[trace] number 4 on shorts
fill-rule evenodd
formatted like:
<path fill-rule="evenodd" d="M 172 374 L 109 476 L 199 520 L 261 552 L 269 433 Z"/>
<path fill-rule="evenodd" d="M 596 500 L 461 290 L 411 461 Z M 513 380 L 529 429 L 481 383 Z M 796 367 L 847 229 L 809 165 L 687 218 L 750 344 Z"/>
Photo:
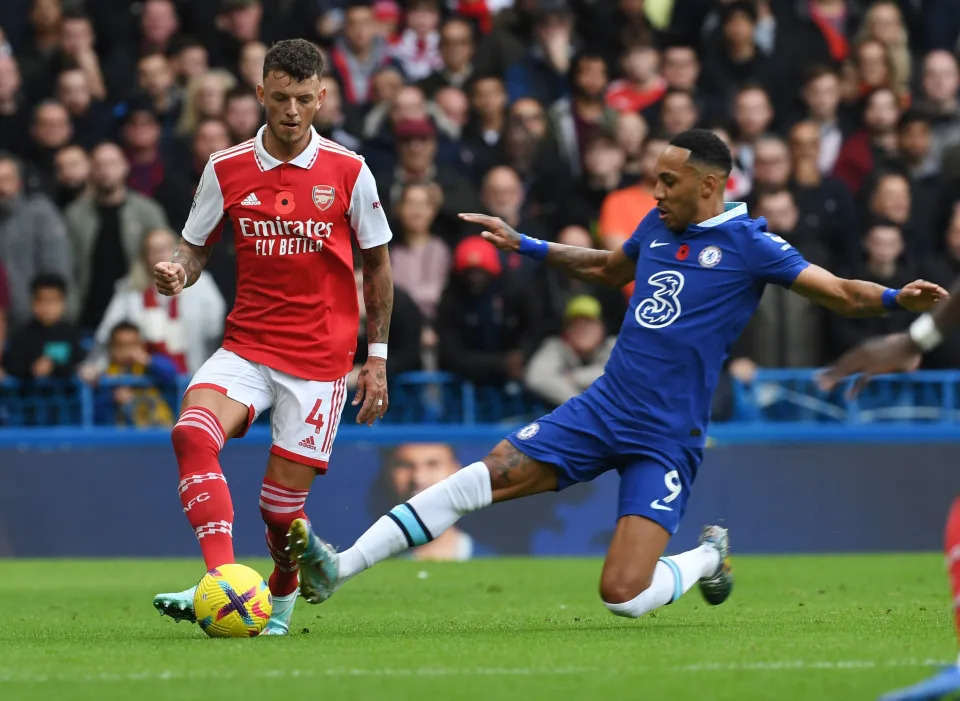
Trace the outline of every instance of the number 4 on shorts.
<path fill-rule="evenodd" d="M 314 426 L 316 435 L 320 433 L 322 428 L 325 424 L 321 413 L 322 399 L 317 399 L 315 404 L 305 421 L 306 424 Z"/>

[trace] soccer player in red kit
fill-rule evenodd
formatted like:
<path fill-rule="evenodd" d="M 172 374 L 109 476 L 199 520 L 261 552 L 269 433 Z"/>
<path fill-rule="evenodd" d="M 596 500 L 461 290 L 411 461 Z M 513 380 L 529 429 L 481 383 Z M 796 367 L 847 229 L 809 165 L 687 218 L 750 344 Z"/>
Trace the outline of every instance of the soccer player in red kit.
<path fill-rule="evenodd" d="M 259 502 L 269 550 L 275 564 L 269 583 L 274 598 L 272 617 L 264 633 L 286 634 L 298 592 L 298 566 L 285 553 L 287 530 L 294 519 L 304 517 L 304 502 L 316 474 L 325 472 L 347 394 L 346 377 L 353 366 L 359 317 L 351 244 L 355 238 L 361 251 L 369 349 L 353 403 L 362 404 L 356 421 L 370 425 L 388 409 L 385 361 L 394 290 L 386 243 L 392 238 L 372 174 L 360 156 L 316 133 L 311 122 L 324 97 L 322 56 L 309 41 L 295 39 L 278 42 L 267 52 L 258 97 L 266 112 L 266 122 L 253 139 L 212 155 L 205 167 L 182 236 L 170 262 L 158 264 L 153 272 L 159 292 L 174 296 L 197 281 L 228 217 L 232 223 L 237 254 L 237 291 L 235 305 L 227 320 L 223 346 L 195 373 L 184 397 L 180 417 L 171 434 L 179 468 L 179 497 L 198 539 L 208 570 L 234 561 L 232 537 L 233 505 L 218 457 L 227 439 L 241 436 L 262 411 L 271 408 L 272 442 Z M 155 597 L 154 607 L 175 619 L 194 621 L 192 589 Z"/>

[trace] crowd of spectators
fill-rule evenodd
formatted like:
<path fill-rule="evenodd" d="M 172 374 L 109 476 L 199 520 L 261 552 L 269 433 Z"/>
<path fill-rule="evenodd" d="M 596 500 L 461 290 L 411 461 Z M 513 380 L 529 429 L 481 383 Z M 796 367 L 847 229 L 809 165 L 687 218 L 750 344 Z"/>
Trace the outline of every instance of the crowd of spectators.
<path fill-rule="evenodd" d="M 169 255 L 207 158 L 255 135 L 263 119 L 255 91 L 268 45 L 281 38 L 306 37 L 326 56 L 326 98 L 314 122 L 319 133 L 363 154 L 373 172 L 396 235 L 390 247 L 397 288 L 389 371 L 444 368 L 481 384 L 524 383 L 547 403 L 558 403 L 584 388 L 601 370 L 626 309 L 629 291 L 597 288 L 494 248 L 456 217 L 462 211 L 487 211 L 529 235 L 581 246 L 617 248 L 653 204 L 653 164 L 671 137 L 699 124 L 726 139 L 736 157 L 727 192 L 813 261 L 841 273 L 896 287 L 921 276 L 947 286 L 960 271 L 960 8 L 955 0 L 90 0 L 3 0 L 0 11 L 0 372 L 22 379 L 133 373 L 163 378 L 194 371 L 218 344 L 236 289 L 235 251 L 228 226 L 200 282 L 173 300 L 154 293 L 148 270 Z M 748 382 L 757 366 L 812 367 L 873 333 L 905 328 L 906 314 L 855 320 L 835 318 L 784 290 L 770 289 L 733 354 L 729 372 Z M 148 391 L 118 388 L 112 409 L 136 424 L 169 421 L 170 408 Z M 946 343 L 927 366 L 960 368 L 960 348 Z M 364 361 L 363 324 L 357 362 Z"/>

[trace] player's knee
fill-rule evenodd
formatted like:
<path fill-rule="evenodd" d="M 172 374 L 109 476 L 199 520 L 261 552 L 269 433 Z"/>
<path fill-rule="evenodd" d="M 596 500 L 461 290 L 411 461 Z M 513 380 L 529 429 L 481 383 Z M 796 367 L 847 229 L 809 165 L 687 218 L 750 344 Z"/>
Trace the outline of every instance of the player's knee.
<path fill-rule="evenodd" d="M 631 601 L 644 592 L 649 586 L 650 582 L 638 578 L 628 577 L 621 574 L 603 574 L 600 584 L 600 595 L 603 601 L 608 604 L 621 604 Z"/>
<path fill-rule="evenodd" d="M 182 460 L 191 455 L 207 451 L 211 451 L 215 454 L 221 450 L 226 440 L 224 431 L 215 414 L 206 408 L 193 406 L 185 409 L 171 431 L 171 441 L 178 460 Z"/>

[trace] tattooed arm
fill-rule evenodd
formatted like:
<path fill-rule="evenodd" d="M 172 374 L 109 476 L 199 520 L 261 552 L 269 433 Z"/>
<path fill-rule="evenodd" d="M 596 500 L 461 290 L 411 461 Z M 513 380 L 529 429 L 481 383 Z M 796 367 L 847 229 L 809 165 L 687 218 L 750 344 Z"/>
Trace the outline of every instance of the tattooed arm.
<path fill-rule="evenodd" d="M 158 290 L 162 295 L 171 296 L 179 294 L 185 288 L 194 284 L 200 276 L 212 253 L 213 246 L 196 246 L 181 238 L 173 254 L 171 261 L 157 264 L 154 269 L 154 276 Z"/>
<path fill-rule="evenodd" d="M 887 288 L 872 282 L 840 278 L 818 266 L 810 265 L 798 275 L 791 289 L 813 301 L 841 315 L 852 317 L 867 317 L 884 315 L 888 311 L 883 302 L 883 295 Z M 947 291 L 935 284 L 920 279 L 904 286 L 895 297 L 899 306 L 910 311 L 921 312 L 931 309 L 936 301 L 948 296 Z"/>
<path fill-rule="evenodd" d="M 363 283 L 363 295 L 367 316 L 367 339 L 369 344 L 387 344 L 393 305 L 393 280 L 389 257 L 386 244 L 361 250 Z M 382 418 L 386 412 L 389 404 L 388 400 L 385 358 L 368 354 L 368 358 L 359 376 L 356 396 L 353 401 L 353 405 L 363 404 L 357 416 L 357 423 L 372 425 L 377 418 Z"/>
<path fill-rule="evenodd" d="M 636 263 L 623 252 L 622 248 L 612 251 L 572 246 L 549 242 L 545 262 L 562 270 L 573 278 L 614 287 L 621 287 L 634 279 Z M 462 219 L 485 227 L 484 237 L 503 251 L 518 251 L 520 244 L 520 234 L 498 218 L 479 214 L 461 214 Z"/>

